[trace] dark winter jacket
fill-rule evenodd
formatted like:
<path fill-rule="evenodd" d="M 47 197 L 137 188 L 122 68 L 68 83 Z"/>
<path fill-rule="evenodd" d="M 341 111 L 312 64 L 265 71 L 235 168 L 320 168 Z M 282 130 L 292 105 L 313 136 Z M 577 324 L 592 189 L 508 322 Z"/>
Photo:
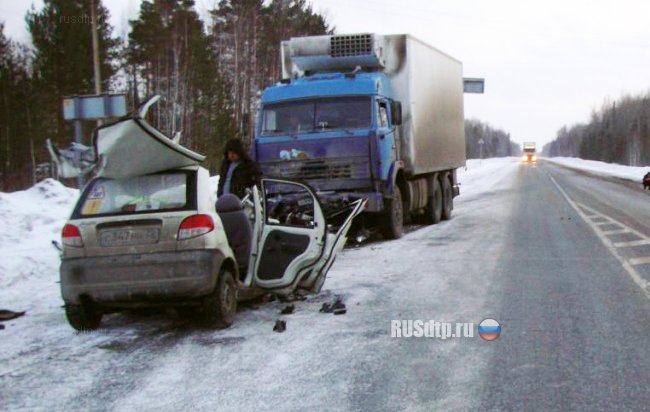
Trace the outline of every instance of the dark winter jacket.
<path fill-rule="evenodd" d="M 258 164 L 247 156 L 243 156 L 239 162 L 232 174 L 230 185 L 230 192 L 242 199 L 246 193 L 246 189 L 255 185 L 259 185 L 262 174 Z M 222 163 L 218 188 L 217 193 L 218 198 L 223 194 L 225 180 L 231 162 L 226 158 Z"/>

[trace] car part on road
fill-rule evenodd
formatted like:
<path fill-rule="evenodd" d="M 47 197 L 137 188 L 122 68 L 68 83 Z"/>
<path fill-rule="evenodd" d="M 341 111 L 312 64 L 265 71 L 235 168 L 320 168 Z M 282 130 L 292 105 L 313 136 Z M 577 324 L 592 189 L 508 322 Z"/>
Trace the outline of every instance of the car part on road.
<path fill-rule="evenodd" d="M 275 332 L 281 333 L 285 331 L 286 329 L 286 321 L 282 320 L 276 320 L 273 330 Z"/>
<path fill-rule="evenodd" d="M 321 313 L 325 313 L 344 314 L 346 309 L 345 305 L 342 301 L 340 297 L 336 297 L 334 301 L 330 303 L 323 303 L 323 304 L 320 310 Z M 338 311 L 340 313 L 335 313 Z"/>
<path fill-rule="evenodd" d="M 281 310 L 280 314 L 293 314 L 295 310 L 295 305 L 291 304 Z"/>
<path fill-rule="evenodd" d="M 0 322 L 3 321 L 11 320 L 25 315 L 25 311 L 20 312 L 16 312 L 9 310 L 2 309 L 1 311 L 0 309 Z"/>

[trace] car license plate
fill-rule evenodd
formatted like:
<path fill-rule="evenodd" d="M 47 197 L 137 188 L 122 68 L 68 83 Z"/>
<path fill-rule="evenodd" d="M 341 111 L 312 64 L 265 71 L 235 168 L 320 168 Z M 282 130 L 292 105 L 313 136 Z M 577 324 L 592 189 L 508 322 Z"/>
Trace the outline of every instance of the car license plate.
<path fill-rule="evenodd" d="M 137 245 L 153 244 L 159 242 L 160 228 L 125 228 L 123 229 L 108 229 L 100 231 L 100 245 L 103 247 L 113 247 Z"/>

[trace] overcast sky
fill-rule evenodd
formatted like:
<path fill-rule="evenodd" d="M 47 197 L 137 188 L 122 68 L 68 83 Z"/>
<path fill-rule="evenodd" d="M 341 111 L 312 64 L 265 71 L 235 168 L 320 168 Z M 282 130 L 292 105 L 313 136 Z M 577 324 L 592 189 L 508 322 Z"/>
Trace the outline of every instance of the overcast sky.
<path fill-rule="evenodd" d="M 485 77 L 487 92 L 483 95 L 465 95 L 465 117 L 475 117 L 509 133 L 516 142 L 537 141 L 540 146 L 552 140 L 560 127 L 587 121 L 592 110 L 600 108 L 606 99 L 615 100 L 625 93 L 636 95 L 650 91 L 650 0 L 548 0 L 542 1 L 504 0 L 310 0 L 315 10 L 324 14 L 339 33 L 370 32 L 386 34 L 409 33 L 461 60 L 465 77 Z M 28 36 L 24 27 L 24 15 L 32 2 L 28 0 L 0 0 L 0 19 L 5 21 L 7 34 L 14 39 L 27 40 Z M 111 12 L 116 35 L 125 35 L 128 30 L 128 19 L 136 17 L 141 0 L 103 0 Z M 212 0 L 195 0 L 202 14 L 218 1 Z M 41 7 L 43 0 L 33 0 L 36 7 Z"/>

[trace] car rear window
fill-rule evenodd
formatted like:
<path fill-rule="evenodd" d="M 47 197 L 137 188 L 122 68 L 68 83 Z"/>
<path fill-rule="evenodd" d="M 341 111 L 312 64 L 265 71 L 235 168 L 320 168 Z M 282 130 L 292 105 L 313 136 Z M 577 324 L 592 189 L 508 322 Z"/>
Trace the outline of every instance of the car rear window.
<path fill-rule="evenodd" d="M 191 177 L 189 173 L 180 172 L 147 175 L 115 180 L 102 178 L 94 180 L 84 192 L 78 204 L 75 215 L 79 217 L 84 217 L 106 215 L 118 215 L 144 213 L 149 213 L 159 211 L 182 210 L 187 208 L 191 202 L 189 189 Z"/>

